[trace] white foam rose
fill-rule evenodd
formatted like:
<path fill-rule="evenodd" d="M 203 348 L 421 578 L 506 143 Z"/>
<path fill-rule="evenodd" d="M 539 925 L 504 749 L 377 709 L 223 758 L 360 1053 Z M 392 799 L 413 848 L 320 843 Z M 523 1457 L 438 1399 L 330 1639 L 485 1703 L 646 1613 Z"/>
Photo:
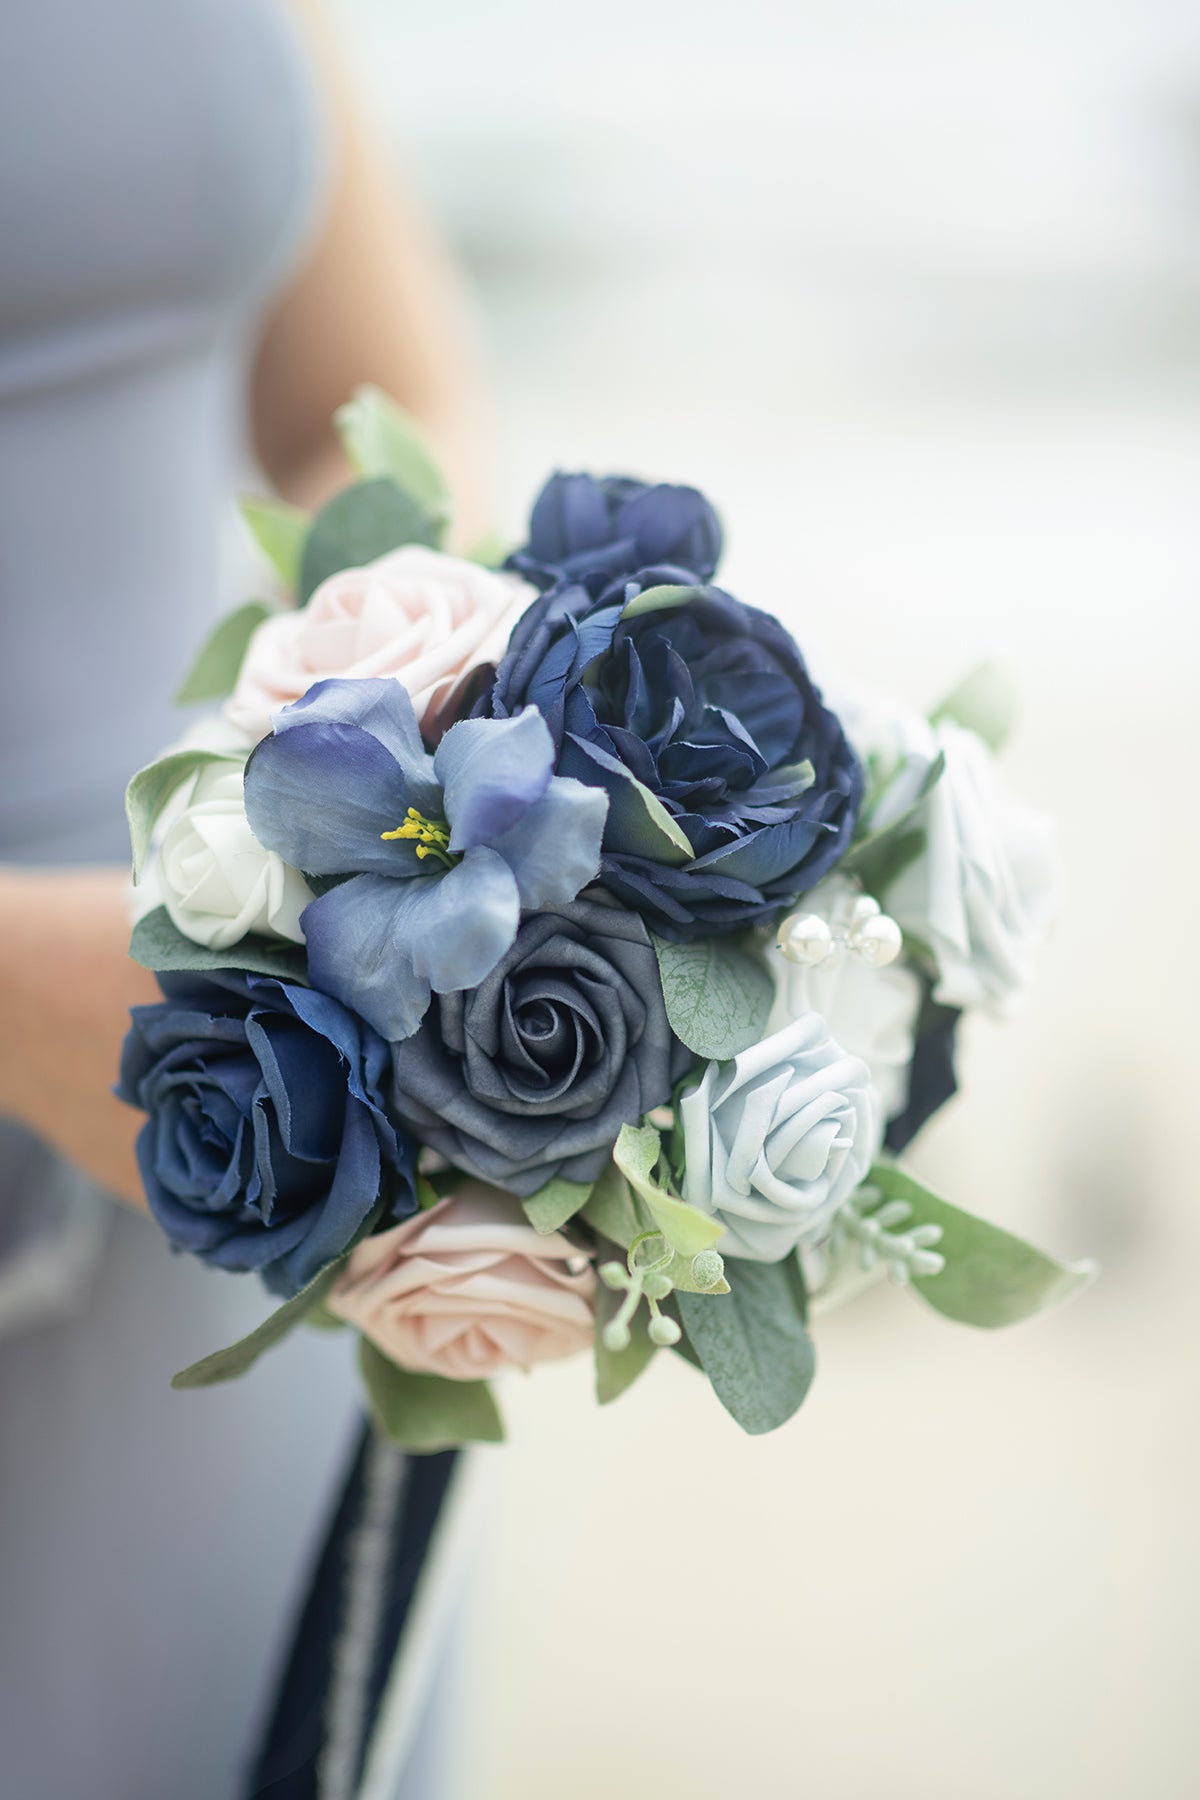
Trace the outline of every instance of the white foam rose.
<path fill-rule="evenodd" d="M 945 772 L 917 807 L 911 822 L 927 834 L 923 851 L 878 899 L 908 934 L 928 947 L 938 970 L 934 996 L 943 1005 L 1007 1011 L 1032 978 L 1034 957 L 1059 909 L 1061 877 L 1052 819 L 1015 796 L 1005 781 L 989 748 L 976 733 L 945 718 L 933 726 L 918 714 L 896 710 L 863 688 L 838 696 L 837 711 L 860 758 L 872 761 L 884 784 L 881 796 L 866 822 L 871 833 L 889 826 L 911 809 L 939 753 L 945 753 Z"/>
<path fill-rule="evenodd" d="M 154 869 L 154 887 L 177 929 L 192 940 L 213 949 L 227 949 L 251 931 L 303 943 L 300 914 L 314 896 L 303 876 L 257 842 L 246 819 L 243 792 L 243 769 L 240 763 L 223 762 L 205 765 L 194 778 L 186 803 L 170 822 L 162 838 Z"/>
<path fill-rule="evenodd" d="M 538 595 L 523 579 L 418 545 L 405 545 L 362 567 L 344 570 L 323 581 L 303 608 L 278 613 L 263 621 L 251 636 L 233 694 L 226 704 L 227 718 L 258 740 L 270 731 L 273 713 L 304 695 L 315 682 L 329 678 L 396 677 L 410 694 L 419 723 L 435 712 L 453 687 L 479 663 L 497 660 L 506 647 L 514 623 Z"/>
<path fill-rule="evenodd" d="M 876 1099 L 865 1062 L 844 1052 L 818 1014 L 808 1012 L 728 1063 L 710 1063 L 698 1087 L 682 1097 L 679 1109 L 685 1156 L 684 1198 L 726 1226 L 718 1248 L 730 1255 L 758 1261 L 779 1261 L 800 1245 L 820 1241 L 829 1231 L 834 1215 L 864 1179 L 879 1140 Z"/>
<path fill-rule="evenodd" d="M 590 1348 L 593 1338 L 595 1277 L 588 1263 L 560 1232 L 540 1236 L 528 1223 L 518 1201 L 482 1183 L 466 1179 L 455 1193 L 390 1230 L 368 1237 L 356 1247 L 327 1302 L 330 1310 L 369 1337 L 386 1357 L 402 1368 L 462 1380 L 485 1378 L 510 1365 L 523 1367 Z"/>

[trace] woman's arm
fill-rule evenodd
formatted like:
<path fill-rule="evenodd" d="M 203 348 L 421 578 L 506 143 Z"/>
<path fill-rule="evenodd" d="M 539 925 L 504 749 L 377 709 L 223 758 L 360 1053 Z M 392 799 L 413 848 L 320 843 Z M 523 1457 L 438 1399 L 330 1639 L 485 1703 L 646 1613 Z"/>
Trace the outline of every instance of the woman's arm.
<path fill-rule="evenodd" d="M 0 1033 L 0 1111 L 23 1122 L 110 1192 L 135 1205 L 145 1206 L 132 1148 L 143 1117 L 111 1095 L 130 1005 L 160 998 L 154 976 L 128 959 L 129 922 L 125 872 L 112 869 L 28 871 L 0 870 L 0 994 L 3 998 L 3 1029 Z"/>
<path fill-rule="evenodd" d="M 326 29 L 306 0 L 296 0 L 325 76 L 335 128 L 335 174 L 331 207 L 312 254 L 267 321 L 254 373 L 253 416 L 261 461 L 284 495 L 302 504 L 317 505 L 348 478 L 331 426 L 330 415 L 360 381 L 374 382 L 410 409 L 422 422 L 445 466 L 459 509 L 459 542 L 464 544 L 481 525 L 477 455 L 480 438 L 475 362 L 463 306 L 448 260 L 414 205 L 397 195 L 365 137 Z M 154 977 L 129 961 L 125 872 L 117 869 L 20 871 L 0 870 L 0 1112 L 27 1125 L 116 1196 L 144 1206 L 132 1148 L 142 1117 L 110 1094 L 130 1005 L 159 997 Z"/>
<path fill-rule="evenodd" d="M 449 257 L 412 197 L 400 190 L 362 123 L 362 109 L 347 81 L 328 28 L 312 0 L 296 0 L 296 12 L 316 51 L 331 120 L 334 162 L 330 208 L 306 263 L 267 321 L 254 373 L 253 418 L 256 443 L 263 466 L 284 497 L 304 506 L 318 504 L 347 479 L 347 470 L 330 423 L 333 412 L 361 382 L 373 382 L 414 414 L 424 427 L 446 471 L 459 516 L 454 540 L 463 549 L 491 523 L 483 514 L 481 446 L 484 440 L 478 361 L 463 294 Z"/>

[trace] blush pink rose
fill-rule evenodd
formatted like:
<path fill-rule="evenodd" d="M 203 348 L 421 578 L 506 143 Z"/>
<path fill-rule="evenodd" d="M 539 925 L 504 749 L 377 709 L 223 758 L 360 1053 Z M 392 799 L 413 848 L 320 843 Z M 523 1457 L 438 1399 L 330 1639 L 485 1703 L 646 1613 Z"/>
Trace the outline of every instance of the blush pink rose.
<path fill-rule="evenodd" d="M 263 621 L 252 635 L 226 713 L 230 720 L 257 740 L 270 733 L 272 715 L 307 692 L 315 682 L 332 677 L 396 677 L 409 692 L 419 722 L 436 712 L 440 700 L 478 663 L 499 659 L 516 620 L 536 597 L 536 590 L 519 578 L 418 545 L 406 545 L 365 566 L 338 572 L 318 587 L 305 607 L 279 613 Z"/>
<path fill-rule="evenodd" d="M 370 1338 L 385 1356 L 402 1368 L 462 1380 L 486 1378 L 503 1368 L 568 1356 L 592 1345 L 595 1278 L 590 1265 L 560 1232 L 542 1236 L 528 1224 L 518 1201 L 477 1181 L 465 1181 L 456 1193 L 394 1228 L 360 1242 L 327 1301 L 329 1309 Z"/>

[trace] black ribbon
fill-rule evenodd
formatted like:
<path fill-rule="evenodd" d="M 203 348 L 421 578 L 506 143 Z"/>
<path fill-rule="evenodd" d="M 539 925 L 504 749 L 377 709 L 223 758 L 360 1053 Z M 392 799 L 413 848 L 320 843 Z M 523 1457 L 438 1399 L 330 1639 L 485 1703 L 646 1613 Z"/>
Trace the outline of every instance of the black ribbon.
<path fill-rule="evenodd" d="M 269 1716 L 241 1800 L 318 1800 L 317 1769 L 324 1744 L 338 1635 L 344 1623 L 351 1552 L 363 1513 L 372 1436 L 369 1426 L 362 1433 L 311 1580 Z M 378 1615 L 378 1627 L 361 1702 L 362 1729 L 356 1753 L 359 1777 L 393 1663 L 404 1650 L 404 1635 L 417 1585 L 427 1558 L 457 1462 L 456 1450 L 408 1458 L 401 1500 L 389 1524 L 384 1566 L 386 1597 Z"/>

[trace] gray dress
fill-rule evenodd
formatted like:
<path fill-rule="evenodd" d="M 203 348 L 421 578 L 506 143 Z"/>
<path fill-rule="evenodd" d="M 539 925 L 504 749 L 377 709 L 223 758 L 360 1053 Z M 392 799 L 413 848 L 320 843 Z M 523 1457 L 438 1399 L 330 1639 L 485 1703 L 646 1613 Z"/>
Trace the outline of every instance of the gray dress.
<path fill-rule="evenodd" d="M 264 303 L 294 263 L 319 211 L 325 153 L 310 70 L 279 0 L 36 0 L 4 8 L 0 42 L 0 859 L 23 862 L 124 861 L 123 783 L 181 729 L 168 696 L 217 609 L 217 541 L 243 431 L 244 353 Z M 294 1340 L 241 1385 L 195 1395 L 169 1391 L 172 1370 L 244 1332 L 267 1310 L 258 1285 L 171 1255 L 153 1224 L 113 1207 L 11 1124 L 0 1134 L 0 1793 L 27 1800 L 217 1800 L 232 1794 L 302 1574 L 352 1426 L 353 1388 L 341 1339 Z"/>

